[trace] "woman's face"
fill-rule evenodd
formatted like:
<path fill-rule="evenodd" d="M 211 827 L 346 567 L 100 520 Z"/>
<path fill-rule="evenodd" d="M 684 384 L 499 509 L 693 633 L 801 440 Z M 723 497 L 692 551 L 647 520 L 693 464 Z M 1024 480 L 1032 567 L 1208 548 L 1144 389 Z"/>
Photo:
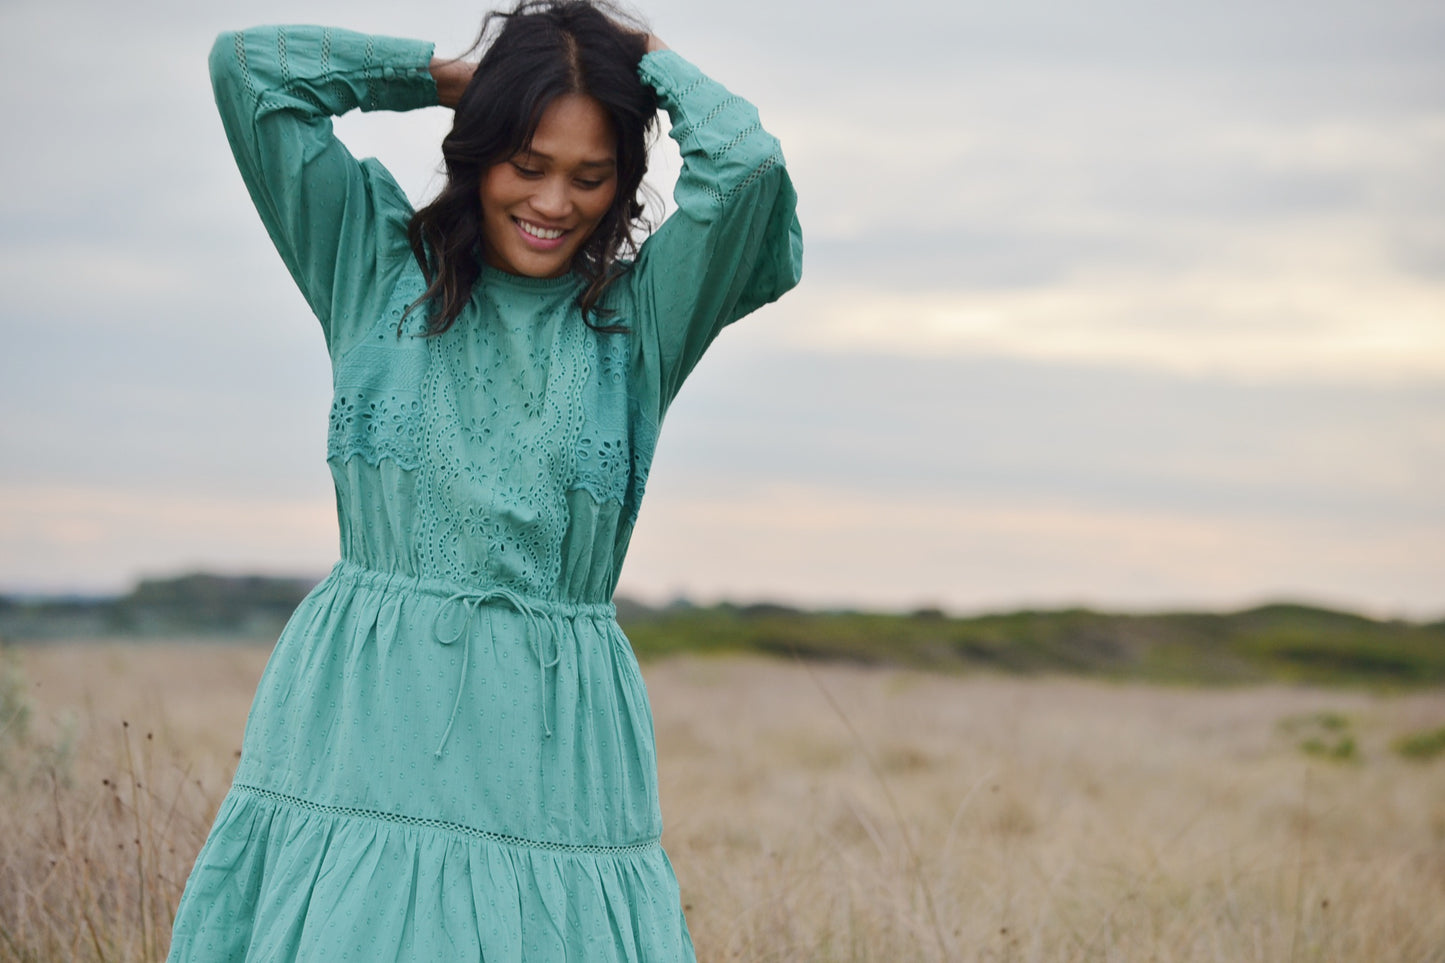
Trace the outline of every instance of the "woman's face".
<path fill-rule="evenodd" d="M 556 98 L 543 112 L 529 147 L 507 161 L 494 165 L 482 175 L 480 189 L 487 264 L 511 274 L 537 278 L 559 277 L 567 272 L 575 255 L 608 212 L 617 191 L 616 135 L 607 114 L 596 100 L 583 94 L 569 94 Z"/>

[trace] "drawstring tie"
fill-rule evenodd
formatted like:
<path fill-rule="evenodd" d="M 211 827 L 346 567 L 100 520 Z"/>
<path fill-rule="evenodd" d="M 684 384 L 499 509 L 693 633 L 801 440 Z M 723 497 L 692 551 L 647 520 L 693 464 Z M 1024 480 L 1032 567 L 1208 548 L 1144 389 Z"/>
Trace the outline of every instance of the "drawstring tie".
<path fill-rule="evenodd" d="M 433 619 L 433 631 L 439 644 L 449 646 L 460 640 L 464 641 L 461 674 L 454 703 L 448 723 L 434 756 L 440 758 L 458 714 L 463 697 L 469 662 L 471 635 L 470 629 L 473 616 L 483 604 L 494 601 L 505 602 L 529 621 L 529 643 L 537 659 L 545 737 L 552 737 L 547 701 L 547 671 L 560 663 L 560 644 L 555 629 L 549 631 L 553 645 L 553 657 L 547 662 L 542 640 L 543 628 L 547 621 L 542 613 L 512 590 L 500 587 L 494 587 L 485 590 L 457 592 L 447 598 Z M 465 610 L 460 629 L 449 637 L 442 635 L 439 622 L 441 615 L 454 602 L 460 602 Z M 496 644 L 495 630 L 493 626 L 493 648 Z"/>

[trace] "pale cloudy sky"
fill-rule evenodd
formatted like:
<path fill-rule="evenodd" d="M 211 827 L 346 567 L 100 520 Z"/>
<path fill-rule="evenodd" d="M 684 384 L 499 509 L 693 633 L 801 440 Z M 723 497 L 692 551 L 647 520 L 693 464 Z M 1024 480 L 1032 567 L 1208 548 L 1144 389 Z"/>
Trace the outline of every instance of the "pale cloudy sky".
<path fill-rule="evenodd" d="M 799 190 L 807 250 L 804 286 L 726 333 L 684 391 L 667 424 L 622 588 L 648 598 L 775 598 L 810 603 L 979 608 L 1085 603 L 1108 607 L 1231 606 L 1285 596 L 1418 617 L 1445 615 L 1445 5 L 1419 0 L 1028 1 L 991 5 L 922 0 L 885 4 L 783 0 L 714 4 L 661 0 L 643 7 L 661 36 L 758 107 L 783 142 Z M 7 142 L 0 166 L 0 590 L 121 589 L 136 577 L 195 568 L 323 573 L 337 551 L 324 439 L 330 380 L 321 337 L 250 207 L 211 106 L 204 61 L 216 31 L 261 22 L 316 22 L 435 39 L 444 53 L 468 46 L 482 10 L 470 4 L 315 0 L 228 3 L 7 0 L 0 8 L 0 102 Z M 381 156 L 416 200 L 431 187 L 447 113 L 342 119 L 353 152 Z M 676 163 L 663 149 L 656 164 L 665 194 Z"/>

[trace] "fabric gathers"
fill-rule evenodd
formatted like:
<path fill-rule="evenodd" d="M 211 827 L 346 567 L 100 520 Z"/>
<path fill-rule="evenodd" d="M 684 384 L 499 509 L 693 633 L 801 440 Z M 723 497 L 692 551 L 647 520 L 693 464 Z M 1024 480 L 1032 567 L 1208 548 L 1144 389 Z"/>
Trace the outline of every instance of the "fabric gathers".
<path fill-rule="evenodd" d="M 444 636 L 437 632 L 438 641 L 446 646 L 464 638 L 462 669 L 455 702 L 444 733 L 435 755 L 440 757 L 461 704 L 469 658 L 471 621 L 478 607 L 488 602 L 499 601 L 509 604 L 519 613 L 526 616 L 532 629 L 530 636 L 536 647 L 537 662 L 541 676 L 539 688 L 544 695 L 541 710 L 545 737 L 550 738 L 552 733 L 547 711 L 547 671 L 557 666 L 560 660 L 559 647 L 555 647 L 555 637 L 547 628 L 547 623 L 533 607 L 514 592 L 505 588 L 496 587 L 483 590 L 460 591 L 448 597 L 447 603 L 460 602 L 465 611 L 463 626 L 455 635 Z M 541 640 L 544 634 L 551 636 L 556 650 L 550 662 L 543 653 Z M 439 610 L 437 616 L 438 620 L 445 610 Z"/>

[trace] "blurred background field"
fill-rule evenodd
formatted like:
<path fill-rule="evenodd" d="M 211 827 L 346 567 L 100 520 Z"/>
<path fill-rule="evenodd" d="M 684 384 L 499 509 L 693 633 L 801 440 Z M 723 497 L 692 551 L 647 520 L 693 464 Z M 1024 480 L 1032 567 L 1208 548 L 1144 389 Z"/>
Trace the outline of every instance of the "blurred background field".
<path fill-rule="evenodd" d="M 657 725 L 666 835 L 701 960 L 1228 961 L 1439 961 L 1445 952 L 1445 697 L 1431 686 L 1185 685 L 994 671 L 946 671 L 722 653 L 672 655 L 643 662 Z M 249 700 L 269 649 L 265 642 L 195 639 L 56 641 L 4 648 L 0 692 L 0 961 L 162 959 L 175 900 L 233 767 Z"/>

